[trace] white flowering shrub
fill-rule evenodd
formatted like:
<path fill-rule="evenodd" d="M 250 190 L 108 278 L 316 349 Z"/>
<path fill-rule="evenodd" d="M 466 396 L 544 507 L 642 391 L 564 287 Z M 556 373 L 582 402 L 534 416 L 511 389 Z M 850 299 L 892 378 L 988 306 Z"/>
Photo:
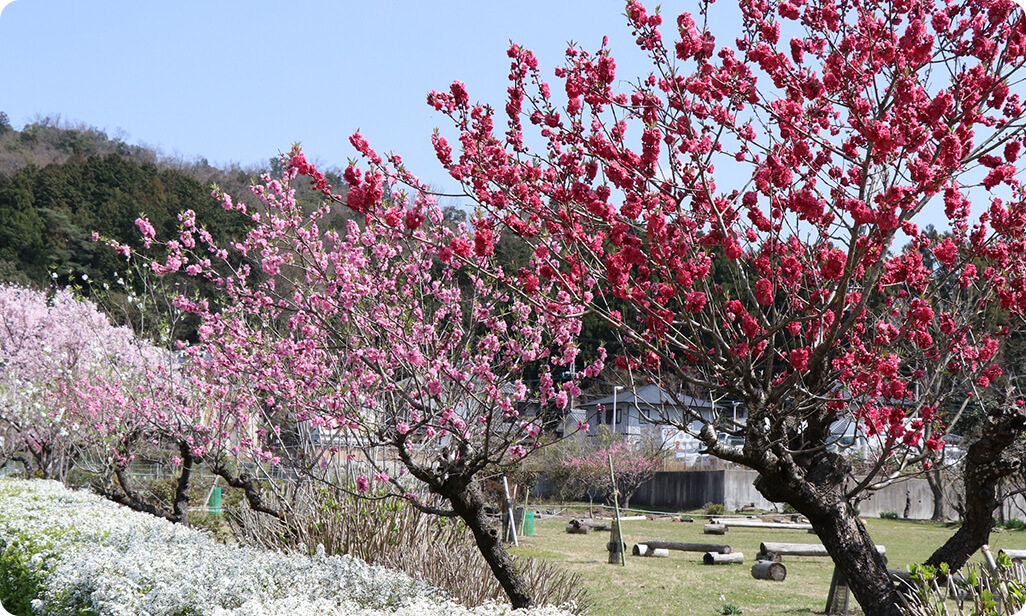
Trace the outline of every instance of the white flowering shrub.
<path fill-rule="evenodd" d="M 31 602 L 32 613 L 48 616 L 238 616 L 425 615 L 480 616 L 510 613 L 509 605 L 493 603 L 471 609 L 459 605 L 441 591 L 398 572 L 364 562 L 348 556 L 304 556 L 215 543 L 208 534 L 123 508 L 90 493 L 69 490 L 55 482 L 0 479 L 0 560 L 6 570 L 0 583 L 0 597 L 8 608 L 18 613 L 17 605 L 27 605 L 26 597 L 11 596 L 17 592 L 38 594 Z M 569 612 L 549 607 L 517 612 L 526 616 L 569 616 Z"/>

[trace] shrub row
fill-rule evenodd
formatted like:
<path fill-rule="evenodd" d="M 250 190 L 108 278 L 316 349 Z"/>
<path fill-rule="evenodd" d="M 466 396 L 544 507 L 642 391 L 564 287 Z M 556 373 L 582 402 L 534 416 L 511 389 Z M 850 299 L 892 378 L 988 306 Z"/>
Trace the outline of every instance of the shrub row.
<path fill-rule="evenodd" d="M 125 509 L 87 492 L 68 490 L 56 482 L 8 480 L 0 481 L 0 559 L 4 572 L 0 577 L 0 599 L 8 609 L 19 615 L 31 612 L 51 616 L 300 616 L 315 615 L 480 616 L 512 612 L 508 604 L 490 603 L 473 609 L 460 606 L 443 592 L 406 575 L 347 556 L 307 556 L 215 543 L 208 534 Z M 548 606 L 517 614 L 527 616 L 568 616 L 568 612 Z"/>

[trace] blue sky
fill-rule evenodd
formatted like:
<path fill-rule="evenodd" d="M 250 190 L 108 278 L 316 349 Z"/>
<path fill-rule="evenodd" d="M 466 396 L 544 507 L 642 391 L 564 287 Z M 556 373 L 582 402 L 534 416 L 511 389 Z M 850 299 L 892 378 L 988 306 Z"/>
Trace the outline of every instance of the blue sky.
<path fill-rule="evenodd" d="M 318 0 L 290 3 L 255 0 L 15 0 L 0 15 L 0 106 L 17 129 L 41 116 L 59 116 L 64 123 L 84 123 L 187 160 L 203 156 L 213 163 L 258 164 L 300 140 L 312 161 L 341 167 L 354 154 L 347 137 L 358 128 L 379 151 L 393 150 L 403 155 L 410 169 L 438 188 L 448 188 L 447 177 L 434 158 L 429 139 L 435 126 L 445 128 L 447 120 L 424 103 L 430 89 L 446 89 L 455 78 L 466 82 L 472 98 L 502 106 L 509 64 L 505 52 L 511 39 L 536 51 L 549 78 L 571 39 L 594 51 L 608 34 L 623 77 L 633 77 L 643 69 L 618 0 L 483 2 L 358 2 Z M 695 2 L 662 2 L 667 22 Z"/>

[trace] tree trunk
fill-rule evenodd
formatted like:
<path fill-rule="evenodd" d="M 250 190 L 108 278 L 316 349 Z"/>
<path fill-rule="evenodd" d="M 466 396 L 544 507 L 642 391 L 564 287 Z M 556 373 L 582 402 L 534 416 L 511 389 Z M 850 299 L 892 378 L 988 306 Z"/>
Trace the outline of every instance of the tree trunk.
<path fill-rule="evenodd" d="M 946 518 L 945 514 L 944 483 L 941 468 L 933 468 L 925 473 L 926 480 L 931 490 L 933 501 L 933 508 L 931 521 L 938 522 L 943 522 Z"/>
<path fill-rule="evenodd" d="M 194 456 L 192 455 L 190 446 L 183 442 L 178 444 L 182 459 L 181 471 L 178 478 L 172 507 L 173 515 L 179 523 L 187 525 L 189 495 L 189 491 L 191 479 L 191 473 L 194 462 Z"/>
<path fill-rule="evenodd" d="M 975 552 L 987 543 L 994 523 L 993 513 L 1000 503 L 997 486 L 1003 478 L 1019 470 L 1022 466 L 1026 445 L 1019 437 L 1026 426 L 1026 409 L 1020 408 L 1011 401 L 989 411 L 980 435 L 969 447 L 964 461 L 963 480 L 965 491 L 963 522 L 957 532 L 932 554 L 925 564 L 936 567 L 946 562 L 952 571 L 961 568 Z"/>
<path fill-rule="evenodd" d="M 499 531 L 491 525 L 485 515 L 484 501 L 479 488 L 474 482 L 464 487 L 454 487 L 440 491 L 441 495 L 448 499 L 454 511 L 467 525 L 472 531 L 479 549 L 515 609 L 532 607 L 532 602 L 527 584 L 515 567 L 512 559 L 500 540 Z"/>
<path fill-rule="evenodd" d="M 843 574 L 866 616 L 903 616 L 902 599 L 898 589 L 889 577 L 884 559 L 848 500 L 843 489 L 844 480 L 850 469 L 844 459 L 836 454 L 821 452 L 799 459 L 782 460 L 771 467 L 761 470 L 755 486 L 769 501 L 786 502 L 807 517 L 836 566 Z"/>
<path fill-rule="evenodd" d="M 848 502 L 844 498 L 836 500 L 812 515 L 806 514 L 834 562 L 844 575 L 853 593 L 867 616 L 900 616 L 905 613 L 901 606 L 903 600 L 896 586 L 889 577 L 883 556 L 879 554 L 872 539 Z"/>

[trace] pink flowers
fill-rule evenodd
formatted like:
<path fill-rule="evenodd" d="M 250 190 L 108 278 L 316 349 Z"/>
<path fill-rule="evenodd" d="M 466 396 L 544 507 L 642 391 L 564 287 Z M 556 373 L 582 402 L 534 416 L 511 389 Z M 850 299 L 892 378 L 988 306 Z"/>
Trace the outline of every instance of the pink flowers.
<path fill-rule="evenodd" d="M 151 223 L 146 218 L 138 218 L 134 221 L 137 227 L 143 236 L 144 240 L 144 248 L 149 249 L 152 245 L 153 241 L 155 238 L 155 230 Z"/>

